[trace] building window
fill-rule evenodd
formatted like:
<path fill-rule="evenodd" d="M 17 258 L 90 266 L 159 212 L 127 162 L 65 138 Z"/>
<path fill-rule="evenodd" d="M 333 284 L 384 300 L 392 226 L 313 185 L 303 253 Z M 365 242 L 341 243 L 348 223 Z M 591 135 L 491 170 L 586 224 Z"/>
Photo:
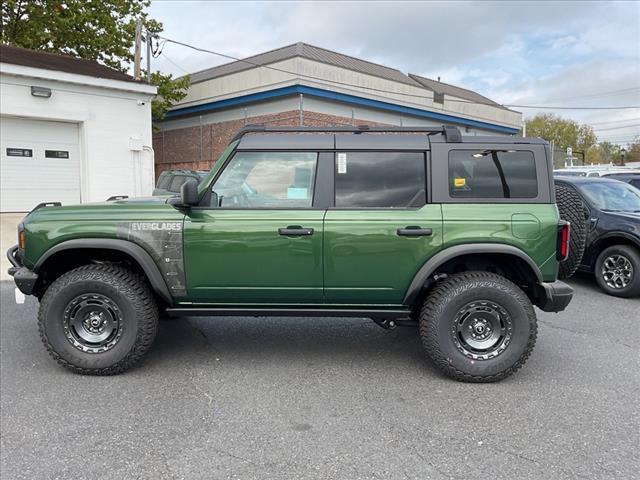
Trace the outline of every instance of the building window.
<path fill-rule="evenodd" d="M 425 159 L 423 152 L 339 152 L 336 155 L 335 189 L 335 206 L 343 208 L 411 208 L 420 207 L 426 204 Z"/>
<path fill-rule="evenodd" d="M 45 158 L 49 158 L 68 159 L 69 157 L 69 152 L 67 151 L 55 150 L 45 150 Z"/>
<path fill-rule="evenodd" d="M 33 155 L 33 150 L 31 149 L 15 148 L 6 148 L 6 154 L 7 156 L 28 157 L 32 157 Z"/>
<path fill-rule="evenodd" d="M 239 152 L 231 160 L 215 183 L 212 189 L 216 195 L 220 206 L 228 208 L 303 208 L 312 206 L 316 167 L 318 153 L 312 152 Z"/>
<path fill-rule="evenodd" d="M 449 190 L 451 197 L 460 198 L 533 198 L 537 196 L 537 179 L 534 156 L 531 151 L 498 150 L 452 150 L 449 154 L 448 168 L 449 172 Z"/>
<path fill-rule="evenodd" d="M 445 95 L 442 93 L 434 92 L 434 103 L 437 103 L 444 104 Z"/>

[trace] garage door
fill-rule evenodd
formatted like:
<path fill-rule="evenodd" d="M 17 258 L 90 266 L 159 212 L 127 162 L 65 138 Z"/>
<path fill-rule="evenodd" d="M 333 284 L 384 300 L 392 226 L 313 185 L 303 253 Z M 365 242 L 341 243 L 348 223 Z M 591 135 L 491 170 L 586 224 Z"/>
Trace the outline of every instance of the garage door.
<path fill-rule="evenodd" d="M 23 212 L 31 210 L 37 203 L 58 201 L 64 204 L 80 203 L 79 133 L 78 124 L 5 117 L 1 117 L 0 122 L 1 155 L 0 160 L 0 212 Z"/>

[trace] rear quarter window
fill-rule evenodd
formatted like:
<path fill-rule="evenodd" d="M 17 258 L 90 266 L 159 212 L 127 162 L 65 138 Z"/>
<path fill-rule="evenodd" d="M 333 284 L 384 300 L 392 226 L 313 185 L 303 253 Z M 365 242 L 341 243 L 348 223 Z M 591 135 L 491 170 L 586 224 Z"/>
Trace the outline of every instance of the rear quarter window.
<path fill-rule="evenodd" d="M 452 198 L 535 198 L 538 194 L 537 175 L 534 154 L 530 151 L 502 150 L 450 150 L 448 164 L 449 180 L 449 193 Z"/>

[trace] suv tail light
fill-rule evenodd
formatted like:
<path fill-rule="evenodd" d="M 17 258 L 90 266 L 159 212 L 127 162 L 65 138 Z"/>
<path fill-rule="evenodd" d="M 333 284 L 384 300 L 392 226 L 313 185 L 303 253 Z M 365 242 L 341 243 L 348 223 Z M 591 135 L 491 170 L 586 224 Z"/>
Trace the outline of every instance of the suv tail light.
<path fill-rule="evenodd" d="M 561 221 L 558 226 L 557 241 L 557 252 L 556 256 L 557 260 L 561 261 L 565 261 L 569 255 L 570 227 L 570 223 L 565 221 Z"/>

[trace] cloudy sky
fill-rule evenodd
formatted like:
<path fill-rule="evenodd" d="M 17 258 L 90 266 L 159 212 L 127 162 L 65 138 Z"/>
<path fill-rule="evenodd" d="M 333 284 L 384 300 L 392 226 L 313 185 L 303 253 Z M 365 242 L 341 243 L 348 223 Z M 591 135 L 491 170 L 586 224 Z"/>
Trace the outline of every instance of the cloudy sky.
<path fill-rule="evenodd" d="M 300 41 L 414 73 L 475 90 L 503 104 L 587 107 L 640 106 L 640 2 L 453 2 L 232 2 L 168 1 L 153 1 L 150 10 L 152 17 L 164 23 L 166 37 L 236 57 L 244 57 Z M 640 133 L 640 108 L 612 110 L 557 110 L 553 112 L 593 125 L 600 139 L 624 144 Z M 166 43 L 152 67 L 179 75 L 227 62 L 225 58 Z M 529 116 L 544 110 L 514 108 Z"/>

